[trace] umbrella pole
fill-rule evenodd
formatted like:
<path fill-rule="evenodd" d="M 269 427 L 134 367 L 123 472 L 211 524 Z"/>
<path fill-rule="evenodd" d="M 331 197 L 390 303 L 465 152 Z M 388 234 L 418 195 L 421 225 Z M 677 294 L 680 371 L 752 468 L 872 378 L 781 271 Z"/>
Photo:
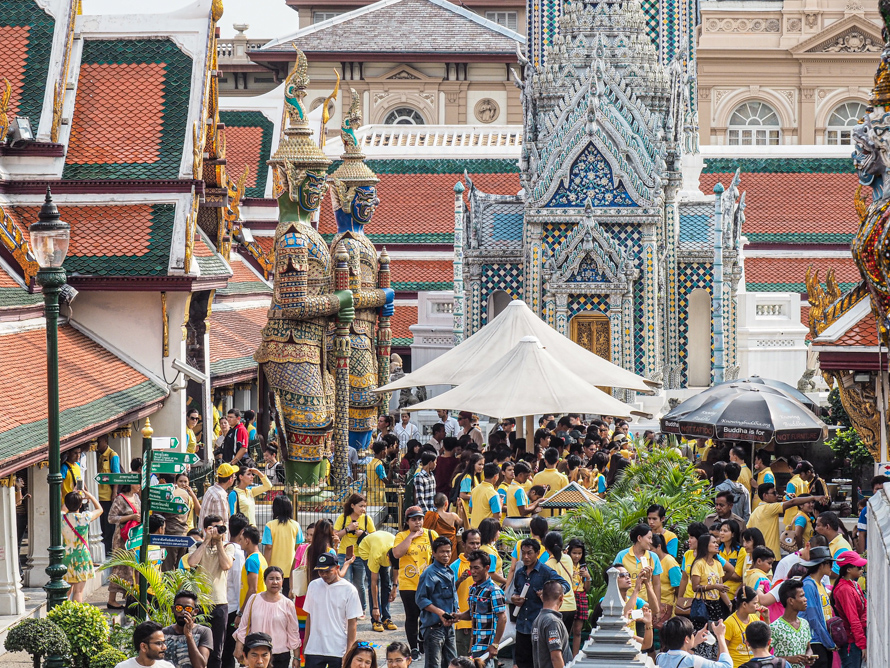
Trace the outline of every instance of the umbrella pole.
<path fill-rule="evenodd" d="M 526 447 L 526 453 L 534 453 L 534 415 L 524 416 Z"/>

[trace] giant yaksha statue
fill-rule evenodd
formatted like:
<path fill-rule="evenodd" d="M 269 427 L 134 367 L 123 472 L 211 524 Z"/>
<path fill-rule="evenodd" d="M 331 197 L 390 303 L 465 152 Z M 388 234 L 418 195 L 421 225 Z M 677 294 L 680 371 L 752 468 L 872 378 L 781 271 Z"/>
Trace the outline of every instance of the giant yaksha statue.
<path fill-rule="evenodd" d="M 339 320 L 351 321 L 354 316 L 352 295 L 349 290 L 334 291 L 332 259 L 326 244 L 311 222 L 327 190 L 326 171 L 331 163 L 313 140 L 303 100 L 308 82 L 306 56 L 298 49 L 295 67 L 286 80 L 285 101 L 288 123 L 276 152 L 269 162 L 274 169 L 280 220 L 274 236 L 274 292 L 267 323 L 262 332 L 262 342 L 255 356 L 274 395 L 279 442 L 289 484 L 314 484 L 323 476 L 325 456 L 329 453 L 335 414 L 335 393 L 327 347 L 329 328 Z"/>
<path fill-rule="evenodd" d="M 376 338 L 383 341 L 383 352 L 388 362 L 389 319 L 393 314 L 394 291 L 389 287 L 388 256 L 382 255 L 379 260 L 374 246 L 364 233 L 364 226 L 369 223 L 378 204 L 376 185 L 379 179 L 366 165 L 354 131 L 361 125 L 360 96 L 351 89 L 352 100 L 350 108 L 341 124 L 341 136 L 345 150 L 341 165 L 330 177 L 332 184 L 332 200 L 338 231 L 331 244 L 331 256 L 345 250 L 348 256 L 349 284 L 354 299 L 355 317 L 350 328 L 351 349 L 349 363 L 350 402 L 349 407 L 349 445 L 360 449 L 368 447 L 379 412 L 383 399 L 374 392 L 380 381 L 380 367 L 375 342 L 375 326 L 381 325 Z"/>

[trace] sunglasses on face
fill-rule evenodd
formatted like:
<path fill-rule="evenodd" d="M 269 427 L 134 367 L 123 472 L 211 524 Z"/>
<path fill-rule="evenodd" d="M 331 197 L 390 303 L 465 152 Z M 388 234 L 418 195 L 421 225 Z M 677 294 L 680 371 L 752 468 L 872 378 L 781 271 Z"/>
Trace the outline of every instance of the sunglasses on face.
<path fill-rule="evenodd" d="M 184 612 L 193 613 L 197 610 L 192 606 L 188 605 L 184 606 L 178 604 L 173 607 L 175 612 L 179 613 Z"/>

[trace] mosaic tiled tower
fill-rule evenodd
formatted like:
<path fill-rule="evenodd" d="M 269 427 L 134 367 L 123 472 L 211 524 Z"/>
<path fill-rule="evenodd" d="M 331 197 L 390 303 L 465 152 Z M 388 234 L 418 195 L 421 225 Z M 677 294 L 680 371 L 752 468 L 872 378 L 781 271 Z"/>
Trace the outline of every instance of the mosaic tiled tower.
<path fill-rule="evenodd" d="M 690 5 L 669 5 L 663 0 L 645 5 L 637 0 L 530 4 L 529 43 L 521 86 L 524 115 L 524 132 L 520 179 L 524 189 L 517 195 L 493 195 L 480 192 L 467 178 L 467 216 L 458 220 L 457 233 L 464 235 L 464 266 L 465 335 L 471 335 L 487 322 L 504 298 L 522 298 L 552 327 L 613 362 L 674 388 L 686 384 L 684 323 L 687 315 L 679 307 L 694 289 L 712 289 L 705 279 L 681 284 L 681 276 L 707 277 L 713 257 L 707 258 L 704 249 L 681 249 L 680 236 L 683 219 L 699 215 L 702 204 L 678 202 L 683 154 L 697 151 L 694 93 L 693 23 Z M 728 213 L 724 267 L 731 273 L 738 264 L 734 228 L 736 205 L 733 198 Z M 713 232 L 713 203 L 705 214 L 706 237 Z M 734 318 L 727 320 L 727 339 L 734 341 Z"/>

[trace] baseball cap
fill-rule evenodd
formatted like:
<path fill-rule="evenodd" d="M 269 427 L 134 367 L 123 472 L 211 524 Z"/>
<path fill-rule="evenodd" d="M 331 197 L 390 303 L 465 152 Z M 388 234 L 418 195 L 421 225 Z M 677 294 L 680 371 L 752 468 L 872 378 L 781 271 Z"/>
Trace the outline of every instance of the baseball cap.
<path fill-rule="evenodd" d="M 327 570 L 333 567 L 337 567 L 338 563 L 337 558 L 333 555 L 327 552 L 320 554 L 316 561 L 315 570 Z"/>
<path fill-rule="evenodd" d="M 260 632 L 252 633 L 246 636 L 244 643 L 244 649 L 248 650 L 259 647 L 267 647 L 271 650 L 273 646 L 271 638 L 268 634 Z"/>
<path fill-rule="evenodd" d="M 406 519 L 414 517 L 424 517 L 425 515 L 422 509 L 418 506 L 411 506 L 406 510 L 405 515 Z"/>
<path fill-rule="evenodd" d="M 231 476 L 236 473 L 237 469 L 228 463 L 223 463 L 218 467 L 217 472 L 217 477 L 226 478 Z"/>
<path fill-rule="evenodd" d="M 838 567 L 849 566 L 862 567 L 867 564 L 867 560 L 854 551 L 848 550 L 838 554 L 835 560 Z"/>
<path fill-rule="evenodd" d="M 828 547 L 820 546 L 818 547 L 810 547 L 810 561 L 801 561 L 800 564 L 806 567 L 810 567 L 818 565 L 828 561 L 832 561 L 832 557 Z"/>

